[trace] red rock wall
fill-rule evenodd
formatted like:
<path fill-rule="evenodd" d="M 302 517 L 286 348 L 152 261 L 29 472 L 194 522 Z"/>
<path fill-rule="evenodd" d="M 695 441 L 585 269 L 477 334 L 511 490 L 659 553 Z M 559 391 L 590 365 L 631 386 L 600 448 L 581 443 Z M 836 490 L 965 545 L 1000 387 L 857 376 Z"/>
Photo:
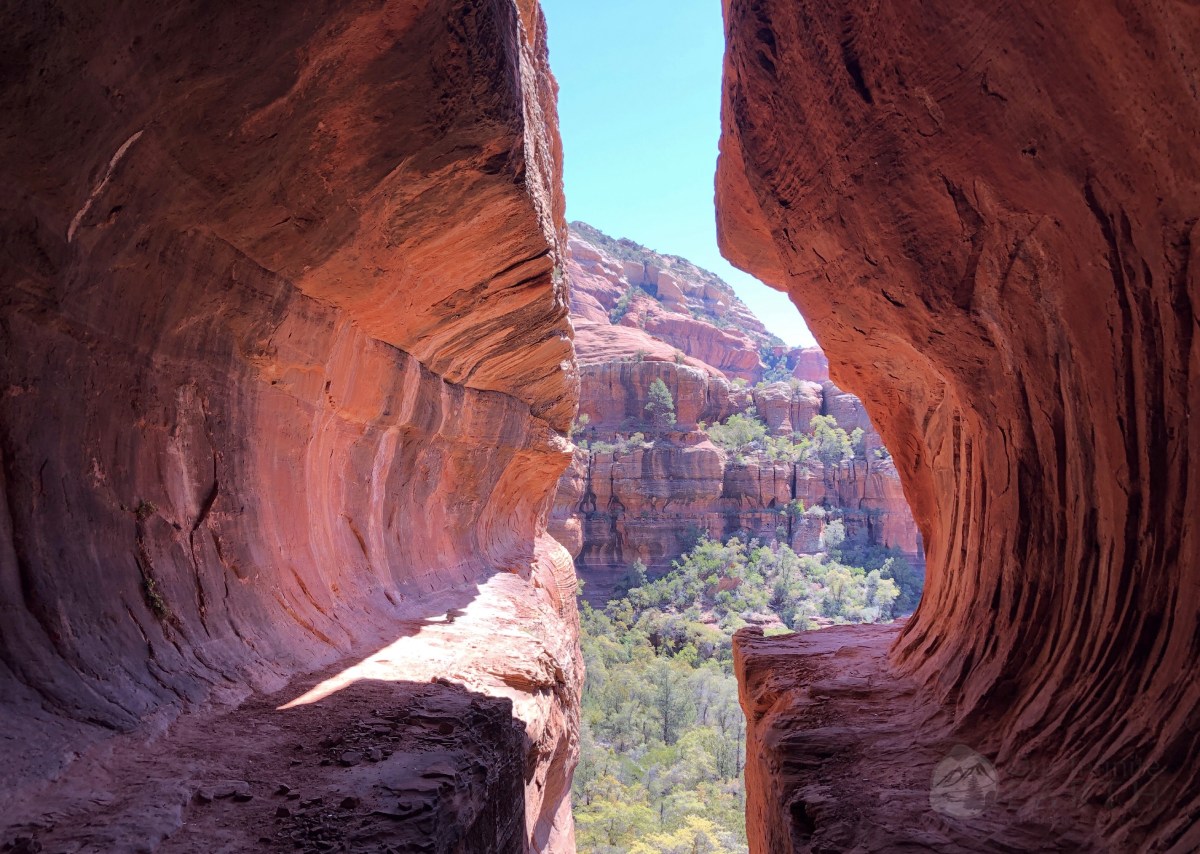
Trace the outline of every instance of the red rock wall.
<path fill-rule="evenodd" d="M 570 453 L 564 434 L 576 407 L 577 385 L 560 259 L 565 244 L 554 82 L 546 67 L 544 25 L 535 3 L 506 0 L 430 0 L 413 3 L 156 4 L 63 4 L 11 17 L 0 40 L 6 59 L 0 250 L 0 689 L 6 790 L 60 772 L 74 750 L 108 731 L 137 728 L 153 713 L 241 695 L 395 638 L 398 619 L 421 616 L 430 593 L 460 590 L 464 602 L 487 575 L 508 571 L 525 580 L 529 602 L 551 601 L 563 618 L 545 632 L 572 636 L 571 563 L 544 533 L 549 500 Z M 554 638 L 569 701 L 540 710 L 550 740 L 530 755 L 529 843 L 547 847 L 569 780 L 581 666 Z"/>
<path fill-rule="evenodd" d="M 872 543 L 901 550 L 913 564 L 923 564 L 923 548 L 892 462 L 873 453 L 881 444 L 858 400 L 832 385 L 775 383 L 740 390 L 694 366 L 647 360 L 600 362 L 581 366 L 580 412 L 590 419 L 575 437 L 593 450 L 577 449 L 574 463 L 561 478 L 550 529 L 575 557 L 587 600 L 602 607 L 635 560 L 640 560 L 655 574 L 665 573 L 703 530 L 720 540 L 739 534 L 774 542 L 783 526 L 788 543 L 804 554 L 820 551 L 821 520 L 806 517 L 789 522 L 780 512 L 793 499 L 840 509 L 851 533 L 864 532 Z M 762 453 L 735 455 L 714 446 L 698 428 L 698 422 L 714 423 L 752 406 L 775 435 L 808 430 L 813 415 L 833 414 L 847 431 L 866 424 L 866 457 L 827 470 L 818 462 L 775 462 Z M 661 378 L 672 394 L 678 421 L 665 435 L 645 423 L 645 407 L 653 380 Z M 651 448 L 627 440 L 638 430 L 655 443 Z"/>
<path fill-rule="evenodd" d="M 1188 417 L 1200 401 L 1198 219 L 1200 215 L 1200 6 L 1180 2 L 1012 3 L 960 2 L 860 4 L 841 0 L 725 0 L 728 33 L 718 203 L 722 246 L 732 261 L 791 293 L 830 359 L 834 381 L 861 397 L 894 456 L 927 547 L 929 572 L 924 601 L 894 650 L 894 660 L 953 709 L 951 732 L 979 726 L 978 740 L 1002 764 L 1025 760 L 1039 771 L 1024 793 L 1097 806 L 1096 838 L 1115 851 L 1156 844 L 1182 851 L 1200 847 L 1193 815 L 1200 806 L 1197 653 L 1200 619 L 1193 575 L 1200 560 L 1200 423 Z"/>

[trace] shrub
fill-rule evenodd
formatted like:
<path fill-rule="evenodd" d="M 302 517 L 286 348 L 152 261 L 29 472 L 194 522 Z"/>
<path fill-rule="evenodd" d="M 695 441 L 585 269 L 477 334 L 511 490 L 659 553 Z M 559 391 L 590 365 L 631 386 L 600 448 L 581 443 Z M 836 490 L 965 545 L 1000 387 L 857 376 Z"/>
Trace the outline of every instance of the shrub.
<path fill-rule="evenodd" d="M 751 414 L 739 413 L 730 416 L 724 423 L 716 423 L 708 427 L 707 433 L 712 441 L 726 450 L 741 451 L 763 440 L 767 433 L 766 425 Z"/>
<path fill-rule="evenodd" d="M 613 309 L 609 313 L 610 321 L 614 324 L 618 323 L 625 315 L 628 311 L 631 302 L 635 295 L 648 295 L 640 287 L 633 285 L 619 298 Z"/>
<path fill-rule="evenodd" d="M 817 415 L 812 418 L 810 424 L 812 431 L 812 442 L 816 456 L 826 467 L 838 467 L 843 462 L 854 458 L 854 452 L 851 440 L 844 429 L 840 428 L 833 417 Z"/>
<path fill-rule="evenodd" d="M 675 424 L 676 419 L 673 399 L 669 389 L 661 378 L 656 378 L 649 387 L 649 400 L 644 408 L 648 415 L 652 424 L 661 429 Z"/>
<path fill-rule="evenodd" d="M 573 439 L 585 429 L 586 429 L 590 422 L 589 416 L 585 413 L 580 413 L 570 427 L 569 435 Z"/>

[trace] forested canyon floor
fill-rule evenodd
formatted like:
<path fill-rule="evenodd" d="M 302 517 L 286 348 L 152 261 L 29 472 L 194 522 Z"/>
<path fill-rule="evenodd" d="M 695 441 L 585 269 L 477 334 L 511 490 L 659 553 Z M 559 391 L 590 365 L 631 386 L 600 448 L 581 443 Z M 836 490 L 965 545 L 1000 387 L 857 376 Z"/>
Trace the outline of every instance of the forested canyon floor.
<path fill-rule="evenodd" d="M 836 624 L 890 622 L 902 593 L 910 599 L 918 592 L 892 573 L 892 557 L 870 569 L 845 563 L 855 558 L 836 537 L 841 525 L 830 523 L 819 554 L 799 556 L 783 543 L 702 540 L 666 575 L 651 582 L 641 566 L 627 575 L 615 596 L 601 611 L 583 603 L 581 639 L 589 676 L 584 688 L 580 761 L 574 782 L 575 814 L 580 850 L 593 854 L 656 854 L 698 851 L 727 854 L 746 851 L 744 768 L 746 734 L 734 672 L 734 632 L 749 623 L 774 636 L 819 621 Z M 763 752 L 757 739 L 750 749 Z"/>

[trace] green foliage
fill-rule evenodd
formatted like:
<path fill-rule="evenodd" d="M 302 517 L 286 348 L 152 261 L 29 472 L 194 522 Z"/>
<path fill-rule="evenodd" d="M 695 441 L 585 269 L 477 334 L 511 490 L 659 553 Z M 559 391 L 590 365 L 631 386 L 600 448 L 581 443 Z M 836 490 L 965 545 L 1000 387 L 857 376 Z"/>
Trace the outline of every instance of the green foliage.
<path fill-rule="evenodd" d="M 878 570 L 881 579 L 893 581 L 899 591 L 893 605 L 893 613 L 898 616 L 910 613 L 916 608 L 923 591 L 924 577 L 922 572 L 911 564 L 905 556 L 897 550 L 871 544 L 866 537 L 861 535 L 843 541 L 832 554 L 842 562 L 864 567 L 868 572 Z"/>
<path fill-rule="evenodd" d="M 635 450 L 648 450 L 654 446 L 653 441 L 648 440 L 642 432 L 636 432 L 626 437 L 616 436 L 612 442 L 600 441 L 594 441 L 589 444 L 581 442 L 581 445 L 593 453 L 608 453 L 620 455 Z"/>
<path fill-rule="evenodd" d="M 850 443 L 853 453 L 855 459 L 866 459 L 865 438 L 865 433 L 861 427 L 856 427 L 849 435 Z"/>
<path fill-rule="evenodd" d="M 620 599 L 601 612 L 582 604 L 582 641 L 589 677 L 584 690 L 580 761 L 573 784 L 576 827 L 580 852 L 621 852 L 704 851 L 745 854 L 742 780 L 744 725 L 728 653 L 728 636 L 699 622 L 696 615 L 666 615 L 660 611 L 635 609 L 627 599 Z"/>
<path fill-rule="evenodd" d="M 764 348 L 760 353 L 760 359 L 766 368 L 763 377 L 763 383 L 786 382 L 793 379 L 791 372 L 787 365 L 786 351 L 778 351 L 773 348 Z"/>
<path fill-rule="evenodd" d="M 821 542 L 825 551 L 833 551 L 838 549 L 846 539 L 845 527 L 843 522 L 839 519 L 835 519 L 827 524 L 824 528 L 821 534 Z"/>
<path fill-rule="evenodd" d="M 579 851 L 630 854 L 707 851 L 716 854 L 744 854 L 744 724 L 732 671 L 731 635 L 738 627 L 754 621 L 769 634 L 813 628 L 818 624 L 887 621 L 903 593 L 891 555 L 869 570 L 841 561 L 835 554 L 799 555 L 785 545 L 732 538 L 723 543 L 701 535 L 664 578 L 648 581 L 645 565 L 634 563 L 621 586 L 623 595 L 600 611 L 581 603 L 582 647 L 588 675 L 583 698 L 580 760 L 573 787 Z M 827 539 L 848 547 L 841 521 L 826 525 Z M 812 512 L 796 501 L 783 511 L 797 516 Z"/>
<path fill-rule="evenodd" d="M 648 579 L 647 568 L 639 558 L 633 564 L 615 586 L 615 592 L 620 596 L 626 595 L 631 590 L 647 583 Z"/>
<path fill-rule="evenodd" d="M 691 552 L 701 540 L 708 537 L 708 530 L 693 522 L 688 524 L 680 538 L 681 553 Z"/>
<path fill-rule="evenodd" d="M 816 415 L 812 418 L 810 424 L 812 436 L 812 444 L 815 455 L 826 467 L 838 467 L 844 462 L 854 458 L 854 448 L 850 437 L 845 430 L 837 426 L 836 420 L 831 416 Z M 858 436 L 861 443 L 861 430 Z"/>
<path fill-rule="evenodd" d="M 591 418 L 585 413 L 580 413 L 571 425 L 569 433 L 571 439 L 573 440 L 588 427 Z"/>
<path fill-rule="evenodd" d="M 631 285 L 621 296 L 618 300 L 613 309 L 609 312 L 610 322 L 614 324 L 618 323 L 627 313 L 633 299 L 637 296 L 644 296 L 649 297 L 649 294 L 639 286 L 635 285 Z"/>
<path fill-rule="evenodd" d="M 152 576 L 144 575 L 143 580 L 143 591 L 148 605 L 158 620 L 165 622 L 173 621 L 173 615 L 168 605 L 158 590 L 156 581 Z"/>
<path fill-rule="evenodd" d="M 810 457 L 812 446 L 810 439 L 802 434 L 796 433 L 792 437 L 782 436 L 765 436 L 763 443 L 765 452 L 769 460 L 797 463 L 804 462 Z"/>
<path fill-rule="evenodd" d="M 714 423 L 708 427 L 707 434 L 714 443 L 727 450 L 736 451 L 744 451 L 758 446 L 767 435 L 766 425 L 756 417 L 753 407 L 746 412 L 732 415 L 723 423 Z"/>
<path fill-rule="evenodd" d="M 650 385 L 648 391 L 649 399 L 644 408 L 652 424 L 657 427 L 664 428 L 675 424 L 676 418 L 673 398 L 664 381 L 660 378 L 656 378 Z"/>

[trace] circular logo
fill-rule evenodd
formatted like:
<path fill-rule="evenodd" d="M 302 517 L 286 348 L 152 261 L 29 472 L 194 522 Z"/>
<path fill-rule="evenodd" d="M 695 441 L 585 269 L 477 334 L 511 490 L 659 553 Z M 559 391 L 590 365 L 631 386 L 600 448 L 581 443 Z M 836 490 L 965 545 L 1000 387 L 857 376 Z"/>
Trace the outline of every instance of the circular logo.
<path fill-rule="evenodd" d="M 977 816 L 994 803 L 997 797 L 999 785 L 997 772 L 994 766 L 983 756 L 965 745 L 956 745 L 936 766 L 931 777 L 930 800 L 931 809 L 939 813 L 957 818 L 969 818 Z"/>

